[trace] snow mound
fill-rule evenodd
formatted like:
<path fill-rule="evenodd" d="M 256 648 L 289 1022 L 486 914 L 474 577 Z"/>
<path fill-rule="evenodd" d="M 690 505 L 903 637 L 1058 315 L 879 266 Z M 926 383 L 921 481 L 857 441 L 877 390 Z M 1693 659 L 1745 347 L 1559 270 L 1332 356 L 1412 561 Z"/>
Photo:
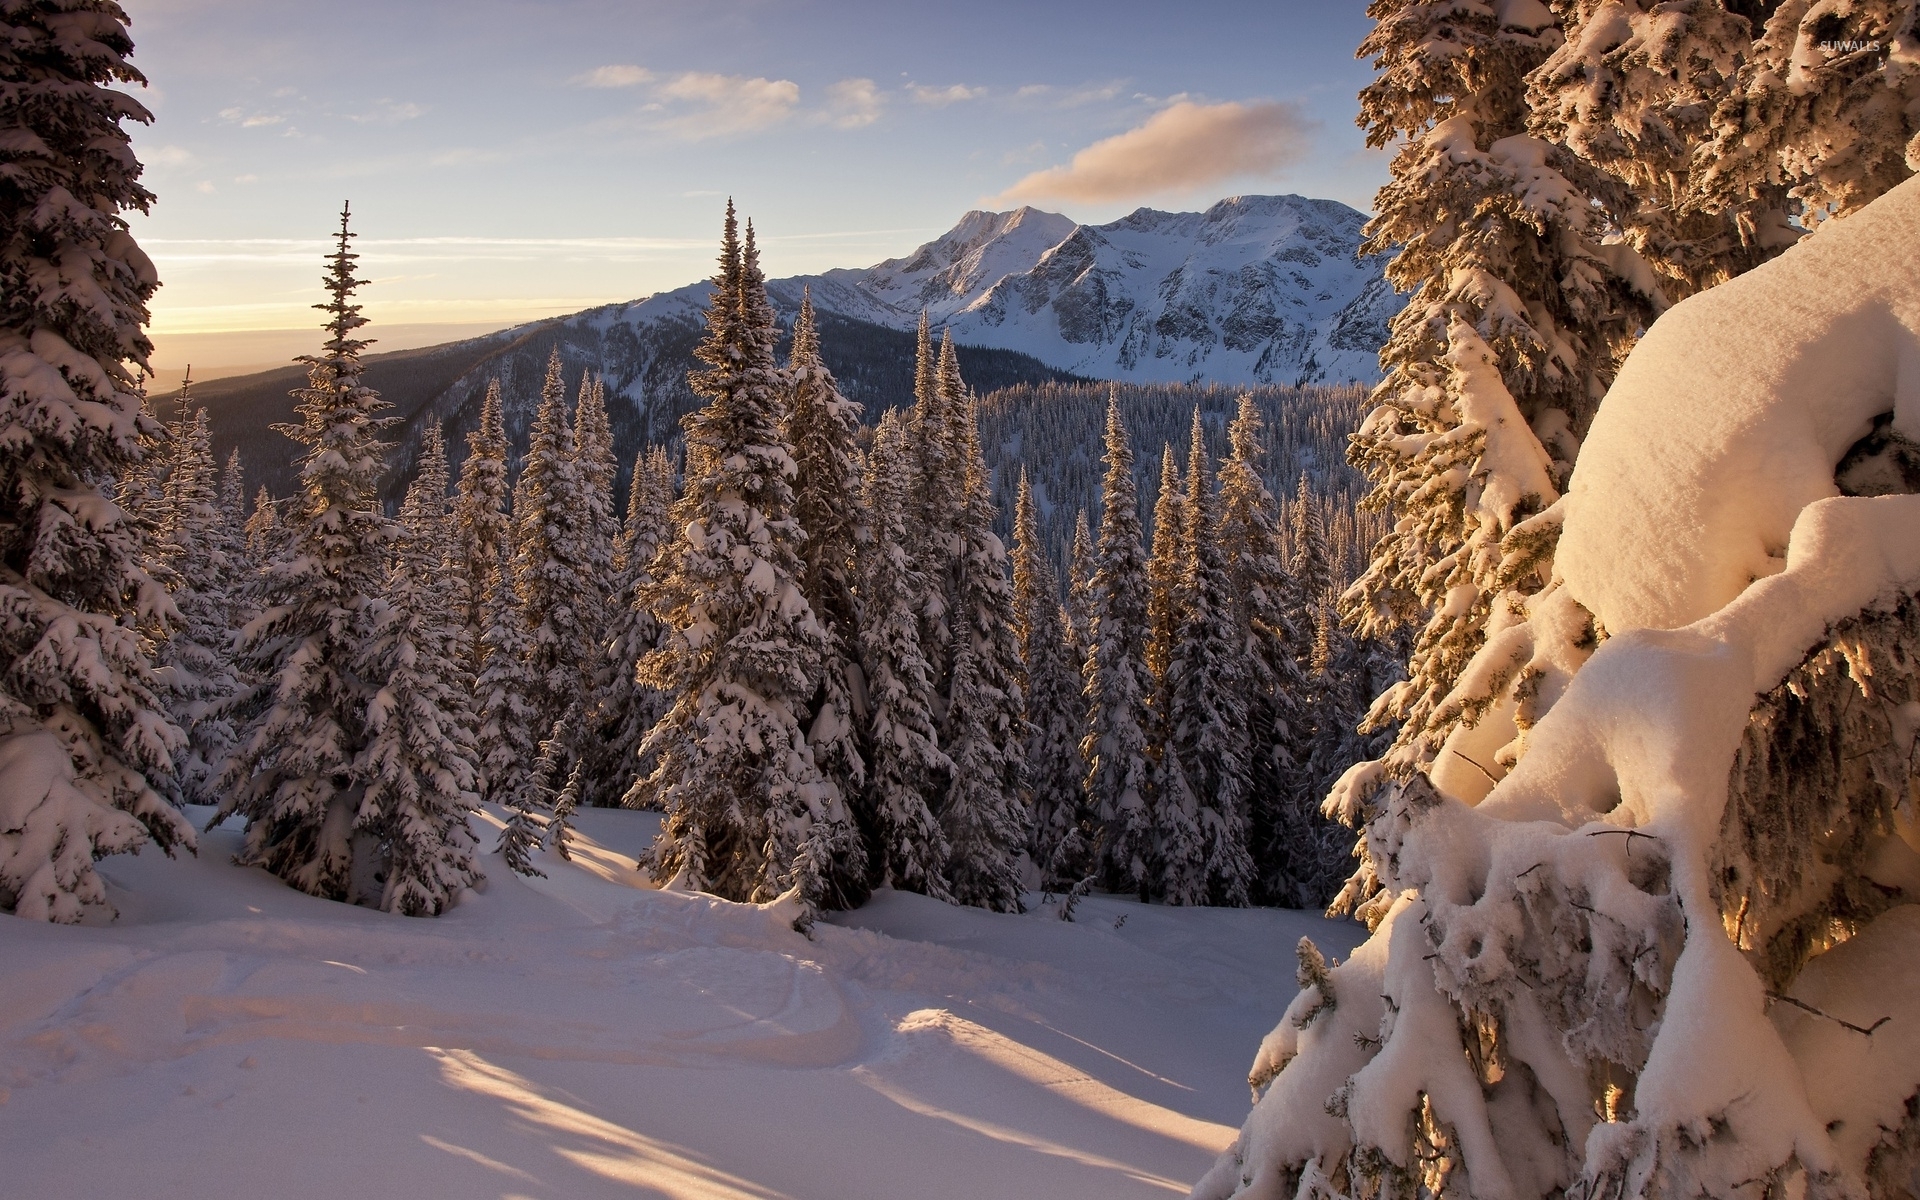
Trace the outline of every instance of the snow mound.
<path fill-rule="evenodd" d="M 1366 857 L 1381 889 L 1368 903 L 1375 933 L 1347 962 L 1315 972 L 1303 952 L 1302 993 L 1261 1048 L 1251 1078 L 1265 1089 L 1233 1147 L 1195 1188 L 1195 1198 L 1435 1194 L 1506 1200 L 1556 1193 L 1622 1197 L 1735 1196 L 1749 1189 L 1814 1198 L 1909 1196 L 1920 1155 L 1920 1013 L 1910 1001 L 1920 936 L 1920 828 L 1911 776 L 1920 701 L 1915 681 L 1913 596 L 1920 591 L 1920 495 L 1836 496 L 1835 467 L 1884 413 L 1897 433 L 1920 430 L 1920 180 L 1823 229 L 1785 257 L 1673 309 L 1633 354 L 1601 409 L 1572 481 L 1558 566 L 1568 590 L 1601 617 L 1607 637 L 1529 735 L 1527 753 L 1475 806 L 1417 776 L 1379 789 L 1364 812 Z M 1736 768 L 1841 780 L 1826 809 L 1730 810 Z M 1800 844 L 1806 878 L 1753 878 L 1766 840 Z M 1845 670 L 1831 697 L 1872 718 L 1819 724 L 1819 689 Z M 1884 778 L 1850 779 L 1844 764 L 1885 750 L 1892 764 Z M 1865 868 L 1848 887 L 1850 822 L 1858 824 Z M 1886 656 L 1862 630 L 1876 622 L 1898 631 Z M 1865 814 L 1832 808 L 1870 793 L 1887 807 Z M 1764 934 L 1794 934 L 1794 921 L 1810 922 L 1784 957 Z M 1763 762 L 1779 735 L 1791 753 Z"/>
<path fill-rule="evenodd" d="M 1834 468 L 1881 414 L 1893 413 L 1893 431 L 1920 442 L 1920 294 L 1913 281 L 1920 264 L 1920 179 L 1910 180 L 1851 217 L 1834 220 L 1773 262 L 1682 302 L 1656 322 L 1629 357 L 1593 423 L 1570 483 L 1556 565 L 1574 595 L 1612 632 L 1682 626 L 1718 610 L 1750 583 L 1782 569 L 1796 520 L 1806 505 L 1837 494 Z"/>

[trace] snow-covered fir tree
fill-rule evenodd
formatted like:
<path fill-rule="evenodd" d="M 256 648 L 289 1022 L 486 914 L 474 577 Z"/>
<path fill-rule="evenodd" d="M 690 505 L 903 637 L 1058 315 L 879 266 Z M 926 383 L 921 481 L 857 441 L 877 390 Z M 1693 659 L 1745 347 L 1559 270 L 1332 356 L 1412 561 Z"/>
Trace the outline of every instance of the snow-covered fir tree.
<path fill-rule="evenodd" d="M 490 380 L 484 396 L 478 426 L 467 435 L 468 453 L 461 467 L 453 518 L 461 568 L 456 583 L 456 599 L 467 634 L 468 670 L 477 679 L 485 665 L 488 651 L 489 608 L 497 583 L 503 548 L 511 544 L 512 526 L 509 514 L 508 442 L 499 380 Z"/>
<path fill-rule="evenodd" d="M 1653 0 L 1571 0 L 1555 7 L 1564 40 L 1527 78 L 1530 133 L 1568 149 L 1575 158 L 1561 165 L 1609 213 L 1624 240 L 1654 269 L 1664 298 L 1675 302 L 1761 263 L 1796 241 L 1800 233 L 1789 226 L 1786 186 L 1771 177 L 1737 199 L 1705 184 L 1708 177 L 1727 178 L 1723 165 L 1701 153 L 1713 138 L 1715 112 L 1735 97 L 1742 65 L 1753 56 L 1754 18 L 1779 5 L 1674 4 Z"/>
<path fill-rule="evenodd" d="M 865 789 L 866 769 L 860 741 L 860 614 L 854 587 L 857 545 L 866 534 L 855 438 L 860 406 L 845 398 L 822 360 L 810 292 L 805 292 L 794 328 L 787 374 L 790 391 L 782 436 L 792 448 L 796 471 L 793 512 L 805 536 L 800 548 L 802 593 L 828 638 L 818 691 L 808 704 L 805 724 L 808 746 L 823 782 L 837 791 L 841 806 L 851 814 Z M 829 887 L 835 893 L 831 907 L 852 908 L 864 901 L 869 885 L 864 843 L 860 855 L 843 854 L 834 862 Z"/>
<path fill-rule="evenodd" d="M 950 783 L 938 815 L 950 845 L 946 876 L 956 901 L 1004 912 L 1021 912 L 1020 858 L 1030 840 L 1031 816 L 1023 799 L 1024 751 L 1029 737 L 1019 683 L 1020 663 L 1013 595 L 1005 546 L 993 531 L 995 511 L 972 403 L 954 367 L 942 386 L 950 410 L 964 414 L 952 455 L 964 470 L 956 532 L 959 550 L 954 569 L 951 687 L 941 743 L 952 762 Z"/>
<path fill-rule="evenodd" d="M 1146 664 L 1157 689 L 1164 680 L 1178 631 L 1177 595 L 1186 559 L 1184 540 L 1187 531 L 1186 496 L 1174 447 L 1169 442 L 1163 452 L 1159 486 L 1153 511 L 1153 527 L 1147 567 L 1148 590 Z"/>
<path fill-rule="evenodd" d="M 1077 661 L 1084 663 L 1089 647 L 1092 607 L 1092 585 L 1095 563 L 1095 551 L 1087 511 L 1083 508 L 1076 511 L 1073 538 L 1068 558 L 1066 615 L 1068 620 L 1068 633 Z"/>
<path fill-rule="evenodd" d="M 264 566 L 276 557 L 282 545 L 286 532 L 282 527 L 279 505 L 264 485 L 256 492 L 252 509 L 244 525 L 247 559 L 257 567 Z"/>
<path fill-rule="evenodd" d="M 1331 898 L 1331 888 L 1307 866 L 1320 861 L 1317 839 L 1306 854 L 1298 841 L 1310 831 L 1334 824 L 1317 813 L 1324 791 L 1303 787 L 1295 753 L 1296 739 L 1309 725 L 1308 713 L 1322 707 L 1321 697 L 1307 685 L 1298 654 L 1306 638 L 1299 623 L 1298 586 L 1286 562 L 1278 504 L 1264 482 L 1266 456 L 1262 419 L 1250 393 L 1242 393 L 1229 428 L 1229 454 L 1220 466 L 1220 547 L 1226 563 L 1237 634 L 1242 640 L 1241 662 L 1246 673 L 1248 804 L 1248 844 L 1259 874 L 1253 894 L 1262 902 L 1313 908 Z"/>
<path fill-rule="evenodd" d="M 949 845 L 928 801 L 953 764 L 939 747 L 931 704 L 933 693 L 931 671 L 920 648 L 920 600 L 925 588 L 910 548 L 919 473 L 909 427 L 898 412 L 888 411 L 878 423 L 863 482 L 863 502 L 870 524 L 870 537 L 862 547 L 860 583 L 862 660 L 867 680 L 868 783 L 862 817 L 873 882 L 949 900 L 944 875 Z"/>
<path fill-rule="evenodd" d="M 1740 213 L 1770 201 L 1784 187 L 1801 222 L 1811 227 L 1829 216 L 1851 214 L 1920 170 L 1920 66 L 1913 49 L 1920 16 L 1917 0 L 1851 0 L 1845 3 L 1790 0 L 1738 8 L 1767 18 L 1751 45 L 1735 44 L 1738 86 L 1722 92 L 1713 108 L 1711 138 L 1695 148 L 1697 188 L 1718 209 Z"/>
<path fill-rule="evenodd" d="M 1069 640 L 1059 587 L 1042 540 L 1032 490 L 1023 468 L 1016 500 L 1013 558 L 1014 615 L 1023 669 L 1021 679 L 1028 733 L 1025 751 L 1028 808 L 1033 829 L 1027 851 L 1040 874 L 1043 887 L 1067 891 L 1089 875 L 1092 852 L 1091 823 L 1085 819 L 1079 742 L 1084 719 L 1080 671 Z"/>
<path fill-rule="evenodd" d="M 582 547 L 580 627 L 593 639 L 601 639 L 611 617 L 610 601 L 618 598 L 613 586 L 612 564 L 622 524 L 613 496 L 619 470 L 613 448 L 613 437 L 605 402 L 604 381 L 584 372 L 572 421 L 585 518 L 579 523 Z M 605 685 L 602 656 L 592 653 L 593 641 L 583 650 L 582 665 L 597 688 Z M 574 701 L 583 705 L 591 701 L 591 694 Z"/>
<path fill-rule="evenodd" d="M 1152 818 L 1148 803 L 1150 767 L 1145 733 L 1151 684 L 1145 662 L 1147 583 L 1131 451 L 1116 394 L 1110 396 L 1106 428 L 1102 516 L 1095 567 L 1090 580 L 1086 658 L 1083 670 L 1088 718 L 1081 749 L 1088 766 L 1084 786 L 1097 830 L 1097 870 L 1108 890 L 1147 895 L 1151 887 Z"/>
<path fill-rule="evenodd" d="M 494 849 L 509 870 L 519 875 L 544 878 L 546 873 L 533 863 L 532 855 L 546 844 L 556 813 L 556 776 L 566 767 L 568 743 L 572 740 L 567 714 L 554 722 L 547 737 L 540 741 L 538 754 L 526 771 L 525 783 L 506 804 L 509 814 Z"/>
<path fill-rule="evenodd" d="M 105 890 L 93 868 L 95 858 L 155 843 L 167 851 L 195 845 L 191 828 L 150 784 L 165 777 L 183 736 L 164 714 L 137 627 L 172 617 L 164 592 L 142 569 L 138 530 L 111 498 L 116 481 L 138 465 L 141 436 L 158 432 L 141 414 L 135 371 L 144 369 L 151 346 L 142 329 L 158 278 L 120 213 L 151 203 L 121 121 L 149 121 L 147 110 L 111 85 L 145 82 L 132 65 L 124 12 L 114 3 L 26 0 L 0 12 L 0 212 L 0 407 L 10 432 L 0 447 L 0 814 L 0 907 L 30 918 L 68 922 L 108 907 Z"/>
<path fill-rule="evenodd" d="M 595 548 L 602 506 L 593 501 L 593 483 L 581 460 L 573 426 L 566 408 L 558 347 L 550 356 L 540 404 L 513 499 L 513 584 L 527 641 L 527 704 L 535 718 L 535 728 L 543 728 L 586 697 L 602 628 L 600 595 L 612 547 L 602 556 Z"/>
<path fill-rule="evenodd" d="M 844 804 L 818 776 L 801 727 L 830 645 L 800 590 L 802 531 L 793 515 L 793 457 L 781 434 L 785 385 L 773 358 L 770 306 L 745 257 L 730 203 L 705 340 L 697 354 L 708 367 L 691 378 L 707 406 L 684 419 L 687 467 L 683 495 L 672 510 L 675 539 L 656 562 L 660 577 L 643 597 L 668 628 L 664 647 L 641 661 L 642 679 L 670 693 L 673 705 L 647 738 L 641 753 L 658 756 L 653 770 L 635 782 L 628 802 L 660 807 L 667 815 L 647 862 L 654 876 L 737 900 L 765 900 L 793 889 L 808 908 L 829 902 L 832 863 L 861 849 Z"/>
<path fill-rule="evenodd" d="M 911 501 L 910 549 L 923 591 L 916 603 L 920 613 L 920 644 L 933 681 L 933 710 L 937 718 L 944 715 L 952 628 L 950 576 L 957 550 L 952 527 L 960 499 L 957 489 L 958 470 L 952 463 L 952 427 L 939 384 L 937 364 L 926 312 L 922 311 L 917 338 L 914 402 L 908 418 L 908 445 L 914 457 L 916 481 Z"/>
<path fill-rule="evenodd" d="M 531 642 L 512 584 L 511 547 L 503 543 L 498 549 L 499 559 L 493 571 L 482 636 L 482 667 L 474 687 L 481 763 L 481 792 L 489 802 L 511 804 L 526 786 L 526 769 L 535 752 L 538 718 L 530 699 L 536 687 L 531 672 Z"/>
<path fill-rule="evenodd" d="M 400 510 L 400 534 L 388 573 L 384 607 L 373 627 L 366 674 L 381 683 L 366 712 L 369 740 L 356 771 L 366 782 L 358 820 L 379 834 L 384 865 L 380 908 L 410 916 L 439 916 L 480 876 L 473 861 L 474 839 L 466 820 L 478 801 L 479 769 L 462 614 L 445 601 L 461 572 L 448 505 L 449 473 L 443 438 L 437 422 L 427 427 L 418 472 Z"/>
<path fill-rule="evenodd" d="M 223 708 L 239 689 L 230 645 L 234 607 L 229 591 L 246 580 L 236 577 L 241 564 L 230 556 L 216 490 L 210 432 L 205 409 L 190 410 L 190 385 L 182 384 L 180 417 L 171 423 L 160 457 L 165 459 L 162 517 L 153 553 L 179 615 L 157 643 L 155 658 L 158 678 L 174 721 L 188 734 L 187 742 L 175 753 L 172 785 L 182 799 L 204 804 L 210 797 L 210 785 L 235 742 L 235 728 Z"/>
<path fill-rule="evenodd" d="M 1160 773 L 1165 785 L 1156 798 L 1155 823 L 1161 861 L 1161 892 L 1169 903 L 1245 906 L 1249 902 L 1256 872 L 1248 847 L 1248 767 L 1246 745 L 1246 671 L 1227 562 L 1220 543 L 1219 500 L 1212 483 L 1200 413 L 1194 412 L 1184 511 L 1183 564 L 1176 598 L 1178 632 L 1166 670 L 1167 711 L 1166 748 L 1175 766 Z"/>
<path fill-rule="evenodd" d="M 1374 729 L 1401 722 L 1387 769 L 1406 770 L 1435 761 L 1448 735 L 1494 700 L 1490 695 L 1448 698 L 1495 617 L 1524 607 L 1545 582 L 1557 527 L 1547 511 L 1559 496 L 1588 423 L 1625 349 L 1663 304 L 1654 276 L 1631 246 L 1612 240 L 1606 213 L 1566 177 L 1570 153 L 1529 134 L 1526 79 L 1561 42 L 1555 15 L 1541 4 L 1378 0 L 1368 9 L 1376 24 L 1359 51 L 1375 63 L 1376 77 L 1361 93 L 1361 119 L 1371 146 L 1399 145 L 1362 249 L 1369 254 L 1398 249 L 1386 272 L 1392 284 L 1415 295 L 1393 322 L 1380 360 L 1387 374 L 1349 452 L 1375 485 L 1368 504 L 1393 510 L 1396 520 L 1345 603 L 1362 634 L 1385 636 L 1402 626 L 1418 627 L 1407 679 L 1381 695 L 1367 720 Z M 1577 637 L 1542 652 L 1564 659 L 1579 654 Z"/>
<path fill-rule="evenodd" d="M 217 501 L 218 521 L 215 531 L 215 545 L 229 564 L 224 590 L 228 606 L 226 626 L 229 631 L 236 631 L 252 619 L 251 589 L 258 564 L 248 551 L 246 525 L 249 514 L 245 485 L 245 468 L 237 446 L 230 453 L 221 477 Z"/>
<path fill-rule="evenodd" d="M 630 482 L 627 509 L 614 560 L 611 614 L 601 680 L 592 709 L 595 726 L 582 747 L 582 799 L 595 804 L 620 803 L 635 778 L 645 770 L 638 751 L 648 731 L 665 712 L 665 694 L 635 677 L 639 660 L 660 647 L 661 624 L 641 597 L 653 583 L 652 564 L 659 546 L 667 540 L 667 519 L 675 494 L 675 472 L 662 446 L 638 453 Z"/>
<path fill-rule="evenodd" d="M 301 424 L 285 430 L 306 448 L 300 460 L 301 489 L 285 545 L 262 573 L 262 612 L 241 634 L 238 656 L 255 683 L 234 706 L 246 729 L 220 783 L 226 794 L 209 827 L 237 814 L 245 818 L 246 832 L 238 862 L 264 867 L 300 890 L 326 898 L 374 903 L 385 898 L 376 881 L 386 869 L 388 813 L 367 806 L 366 752 L 373 735 L 368 711 L 386 678 L 373 675 L 375 638 L 391 617 L 383 600 L 388 552 L 400 530 L 382 511 L 379 495 L 388 404 L 360 381 L 363 317 L 353 295 L 363 282 L 355 277 L 347 210 L 343 209 L 335 250 L 328 260 L 327 338 L 321 354 L 307 357 L 309 385 L 296 393 Z"/>

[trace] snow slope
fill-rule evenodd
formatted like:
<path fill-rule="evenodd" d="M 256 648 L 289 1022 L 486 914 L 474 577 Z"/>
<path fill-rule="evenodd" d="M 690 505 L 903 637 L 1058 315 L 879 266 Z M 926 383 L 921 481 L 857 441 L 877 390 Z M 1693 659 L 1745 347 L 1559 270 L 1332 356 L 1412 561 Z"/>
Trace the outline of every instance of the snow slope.
<path fill-rule="evenodd" d="M 1345 956 L 1360 927 L 1277 910 L 1176 910 L 1093 896 L 1070 925 L 1046 909 L 1005 917 L 889 892 L 804 939 L 767 910 L 639 887 L 631 862 L 657 826 L 653 814 L 589 809 L 576 815 L 585 843 L 574 865 L 546 860 L 547 879 L 519 880 L 487 857 L 492 882 L 439 920 L 413 920 L 313 899 L 229 861 L 239 835 L 225 828 L 203 835 L 200 858 L 171 862 L 152 854 L 100 863 L 120 919 L 100 928 L 0 919 L 0 1193 L 43 1200 L 92 1197 L 789 1197 L 825 1200 L 1179 1195 L 1230 1140 L 1246 1109 L 1245 1052 L 1293 992 L 1294 943 L 1303 933 Z M 475 818 L 484 846 L 499 820 Z"/>

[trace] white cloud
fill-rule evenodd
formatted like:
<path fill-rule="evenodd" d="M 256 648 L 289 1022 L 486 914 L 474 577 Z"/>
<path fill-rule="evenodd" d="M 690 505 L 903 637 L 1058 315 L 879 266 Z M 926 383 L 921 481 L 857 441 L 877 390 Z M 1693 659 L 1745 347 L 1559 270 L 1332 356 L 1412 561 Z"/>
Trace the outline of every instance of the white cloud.
<path fill-rule="evenodd" d="M 1135 200 L 1158 194 L 1186 192 L 1237 177 L 1271 176 L 1301 161 L 1308 152 L 1315 123 L 1295 105 L 1269 101 L 1205 105 L 1183 100 L 1161 111 L 1137 128 L 1098 142 L 1076 153 L 1069 165 L 1054 167 L 1028 175 L 996 198 L 1102 203 Z"/>
<path fill-rule="evenodd" d="M 654 89 L 663 109 L 673 114 L 658 121 L 655 126 L 687 140 L 698 140 L 756 132 L 788 120 L 798 105 L 801 91 L 795 82 L 687 71 Z"/>
<path fill-rule="evenodd" d="M 209 180 L 202 180 L 195 185 L 195 190 L 202 194 L 213 194 L 216 190 L 215 185 Z"/>
<path fill-rule="evenodd" d="M 232 181 L 237 184 L 251 184 L 259 182 L 259 175 L 249 173 L 235 176 Z"/>
<path fill-rule="evenodd" d="M 169 144 L 158 147 L 144 155 L 144 161 L 148 166 L 181 167 L 193 163 L 196 159 L 192 152 L 178 145 Z"/>
<path fill-rule="evenodd" d="M 359 124 L 382 123 L 397 123 L 414 119 L 424 114 L 426 110 L 420 105 L 410 102 L 396 103 L 383 97 L 371 111 L 349 116 L 349 119 Z"/>
<path fill-rule="evenodd" d="M 261 113 L 249 113 L 241 107 L 230 107 L 219 111 L 218 116 L 230 123 L 236 123 L 245 128 L 264 127 L 282 124 L 285 120 L 285 116 Z"/>
<path fill-rule="evenodd" d="M 975 99 L 985 94 L 986 88 L 971 88 L 959 83 L 942 88 L 910 83 L 907 90 L 916 103 L 933 107 L 945 107 L 952 104 Z"/>
<path fill-rule="evenodd" d="M 835 82 L 826 88 L 829 103 L 825 115 L 829 122 L 838 128 L 857 128 L 872 124 L 879 117 L 885 98 L 874 80 L 866 78 L 848 78 Z"/>
<path fill-rule="evenodd" d="M 649 82 L 655 78 L 653 73 L 645 68 L 630 64 L 615 64 L 598 67 L 574 78 L 573 82 L 579 85 L 594 88 L 626 88 Z"/>

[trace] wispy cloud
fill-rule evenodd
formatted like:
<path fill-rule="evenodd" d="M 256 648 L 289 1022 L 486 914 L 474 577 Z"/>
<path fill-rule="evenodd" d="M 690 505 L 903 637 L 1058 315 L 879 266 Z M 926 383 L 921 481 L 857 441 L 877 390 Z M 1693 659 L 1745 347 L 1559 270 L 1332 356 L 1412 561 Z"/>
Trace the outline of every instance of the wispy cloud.
<path fill-rule="evenodd" d="M 349 119 L 357 123 L 365 124 L 378 123 L 397 123 L 414 119 L 424 114 L 425 108 L 413 102 L 396 102 L 382 98 L 371 110 L 350 115 Z"/>
<path fill-rule="evenodd" d="M 575 77 L 572 82 L 578 85 L 593 88 L 628 88 L 651 82 L 655 77 L 654 73 L 641 66 L 629 64 L 614 64 L 599 67 Z"/>
<path fill-rule="evenodd" d="M 656 122 L 658 128 L 690 141 L 752 133 L 778 125 L 792 116 L 800 101 L 800 87 L 792 81 L 701 72 L 685 72 L 658 86 L 653 93 L 666 114 Z"/>
<path fill-rule="evenodd" d="M 1119 97 L 1125 90 L 1122 82 L 1091 83 L 1070 88 L 1046 84 L 1031 84 L 1020 87 L 1013 94 L 1014 101 L 1029 104 L 1039 104 L 1061 108 L 1075 108 L 1090 104 L 1107 102 Z"/>
<path fill-rule="evenodd" d="M 1308 152 L 1315 123 L 1295 105 L 1269 101 L 1204 105 L 1184 100 L 1166 108 L 1135 129 L 1095 143 L 1076 153 L 1069 164 L 1031 173 L 996 198 L 1000 200 L 1026 199 L 1101 203 L 1134 200 L 1160 194 L 1185 192 L 1236 177 L 1271 176 L 1301 161 Z"/>
<path fill-rule="evenodd" d="M 885 97 L 874 80 L 867 78 L 847 78 L 827 86 L 828 105 L 824 115 L 829 123 L 840 128 L 857 128 L 872 124 L 878 119 L 885 102 Z"/>
<path fill-rule="evenodd" d="M 986 94 L 985 87 L 970 87 L 960 84 L 938 87 L 910 83 L 906 90 L 915 103 L 932 107 L 945 107 L 952 104 L 976 99 Z"/>
<path fill-rule="evenodd" d="M 218 115 L 225 121 L 238 124 L 244 128 L 274 126 L 284 123 L 286 119 L 283 115 L 254 112 L 250 113 L 243 108 L 235 106 L 221 110 Z"/>

